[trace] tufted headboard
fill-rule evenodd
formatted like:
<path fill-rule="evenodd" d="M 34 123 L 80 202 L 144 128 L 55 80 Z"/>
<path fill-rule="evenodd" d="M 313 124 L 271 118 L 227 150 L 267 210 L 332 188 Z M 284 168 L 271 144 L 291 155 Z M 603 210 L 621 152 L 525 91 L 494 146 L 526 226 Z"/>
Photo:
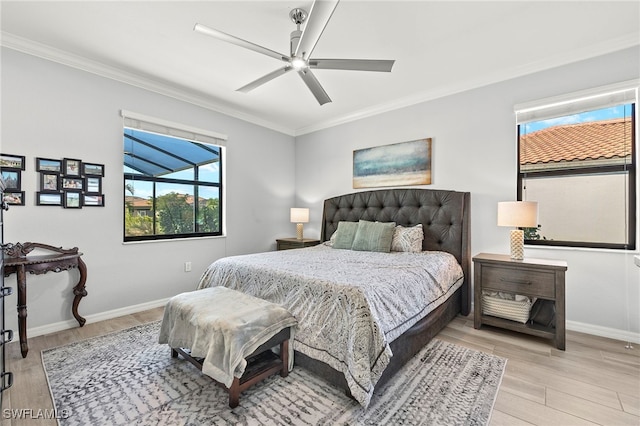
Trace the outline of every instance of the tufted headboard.
<path fill-rule="evenodd" d="M 386 222 L 395 222 L 399 225 L 410 226 L 422 223 L 424 232 L 423 250 L 440 250 L 453 254 L 461 265 L 465 276 L 465 282 L 463 286 L 463 312 L 467 312 L 470 307 L 470 193 L 453 191 L 409 188 L 411 189 L 391 189 L 357 192 L 325 199 L 322 222 L 321 239 L 326 242 L 336 230 L 339 221 L 355 221 L 362 220 Z"/>

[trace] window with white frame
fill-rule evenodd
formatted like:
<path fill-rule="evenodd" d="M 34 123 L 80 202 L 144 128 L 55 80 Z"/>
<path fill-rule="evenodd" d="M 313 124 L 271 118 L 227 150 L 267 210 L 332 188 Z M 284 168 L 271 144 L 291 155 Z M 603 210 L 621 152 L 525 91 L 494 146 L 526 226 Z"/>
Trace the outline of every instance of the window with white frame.
<path fill-rule="evenodd" d="M 525 229 L 525 244 L 634 250 L 636 246 L 636 124 L 637 82 L 627 82 L 621 84 L 565 96 L 516 107 L 518 134 L 518 200 L 538 201 L 539 211 L 539 224 L 537 228 Z"/>
<path fill-rule="evenodd" d="M 222 193 L 223 189 L 223 159 L 225 136 L 129 112 L 122 111 L 124 121 L 123 125 L 124 223 L 123 229 L 124 241 L 138 241 L 222 235 L 223 223 Z"/>

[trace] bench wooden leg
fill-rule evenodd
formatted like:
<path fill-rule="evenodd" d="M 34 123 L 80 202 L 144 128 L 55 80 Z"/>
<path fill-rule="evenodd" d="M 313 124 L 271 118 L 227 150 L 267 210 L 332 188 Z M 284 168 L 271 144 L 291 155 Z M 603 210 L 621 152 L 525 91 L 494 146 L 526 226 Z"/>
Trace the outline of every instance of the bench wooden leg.
<path fill-rule="evenodd" d="M 282 361 L 282 368 L 280 372 L 281 377 L 287 377 L 288 375 L 289 353 L 289 339 L 287 339 L 280 343 L 280 357 Z"/>
<path fill-rule="evenodd" d="M 232 384 L 228 391 L 229 395 L 229 404 L 230 408 L 234 408 L 238 406 L 239 405 L 240 387 L 239 379 L 235 376 Z"/>
<path fill-rule="evenodd" d="M 178 353 L 174 348 L 171 348 L 171 357 L 173 358 L 177 358 L 179 354 Z"/>

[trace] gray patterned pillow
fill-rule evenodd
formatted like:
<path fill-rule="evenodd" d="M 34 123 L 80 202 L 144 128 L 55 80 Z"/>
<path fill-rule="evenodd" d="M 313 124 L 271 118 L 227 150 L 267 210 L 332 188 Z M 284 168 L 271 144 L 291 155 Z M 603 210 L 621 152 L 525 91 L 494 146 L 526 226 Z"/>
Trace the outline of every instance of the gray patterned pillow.
<path fill-rule="evenodd" d="M 424 237 L 423 227 L 422 223 L 411 227 L 405 227 L 398 225 L 394 230 L 391 246 L 391 251 L 402 252 L 411 252 L 416 253 L 422 251 L 422 245 Z"/>
<path fill-rule="evenodd" d="M 352 249 L 358 251 L 389 252 L 395 226 L 395 222 L 373 222 L 360 220 L 357 229 L 353 242 Z"/>

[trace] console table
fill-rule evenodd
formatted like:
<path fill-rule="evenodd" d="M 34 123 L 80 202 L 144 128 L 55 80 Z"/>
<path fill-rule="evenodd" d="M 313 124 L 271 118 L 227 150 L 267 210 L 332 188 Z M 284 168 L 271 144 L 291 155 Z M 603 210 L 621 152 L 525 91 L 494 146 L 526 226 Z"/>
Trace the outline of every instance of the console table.
<path fill-rule="evenodd" d="M 77 248 L 63 249 L 40 243 L 26 242 L 28 243 L 6 244 L 4 251 L 4 275 L 8 276 L 17 273 L 17 300 L 18 323 L 21 352 L 23 359 L 27 356 L 28 351 L 26 327 L 27 307 L 26 272 L 37 275 L 52 271 L 57 272 L 77 268 L 80 273 L 80 278 L 73 290 L 74 298 L 72 306 L 72 313 L 82 328 L 87 320 L 78 314 L 78 306 L 82 298 L 87 295 L 85 287 L 87 272 L 86 264 L 81 258 L 82 254 Z M 51 254 L 34 255 L 28 256 L 35 248 L 51 252 Z"/>

